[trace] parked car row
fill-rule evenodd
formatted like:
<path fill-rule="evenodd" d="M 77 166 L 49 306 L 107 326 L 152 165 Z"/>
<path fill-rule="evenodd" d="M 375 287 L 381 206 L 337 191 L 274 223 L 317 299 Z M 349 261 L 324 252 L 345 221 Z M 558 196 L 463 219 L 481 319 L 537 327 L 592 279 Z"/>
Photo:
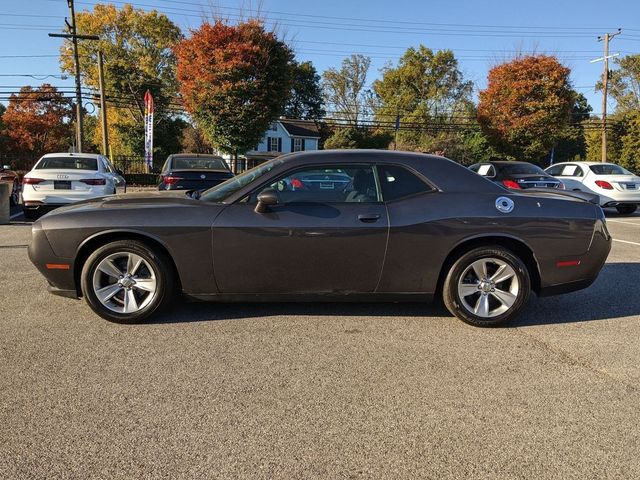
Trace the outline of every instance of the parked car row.
<path fill-rule="evenodd" d="M 611 163 L 591 162 L 565 162 L 552 165 L 544 170 L 537 166 L 527 162 L 509 161 L 490 161 L 479 163 L 468 167 L 473 171 L 486 178 L 507 188 L 516 190 L 532 188 L 551 188 L 579 192 L 597 197 L 602 208 L 615 207 L 620 214 L 631 214 L 636 211 L 640 202 L 640 177 L 617 165 Z"/>
<path fill-rule="evenodd" d="M 78 153 L 54 153 L 44 155 L 24 177 L 20 182 L 17 174 L 7 166 L 0 169 L 0 181 L 12 183 L 11 204 L 18 205 L 21 193 L 23 213 L 26 219 L 33 220 L 58 207 L 89 199 L 120 193 L 126 191 L 126 182 L 121 172 L 116 169 L 107 157 L 98 154 Z M 204 191 L 234 176 L 222 157 L 212 155 L 190 154 L 169 155 L 162 170 L 158 190 Z"/>

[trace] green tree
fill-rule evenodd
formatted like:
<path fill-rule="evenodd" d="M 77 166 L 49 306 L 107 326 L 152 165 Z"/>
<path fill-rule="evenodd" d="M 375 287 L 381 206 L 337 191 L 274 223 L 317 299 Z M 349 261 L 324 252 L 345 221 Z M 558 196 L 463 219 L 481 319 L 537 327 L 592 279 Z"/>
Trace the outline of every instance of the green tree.
<path fill-rule="evenodd" d="M 174 128 L 176 115 L 174 106 L 177 101 L 177 83 L 175 73 L 176 58 L 172 49 L 182 38 L 181 30 L 165 14 L 133 8 L 130 4 L 120 8 L 110 4 L 96 4 L 91 11 L 77 12 L 76 21 L 79 33 L 100 36 L 100 41 L 79 41 L 84 86 L 94 89 L 98 89 L 97 53 L 102 50 L 105 60 L 105 87 L 109 103 L 109 127 L 113 150 L 120 149 L 122 154 L 143 154 L 145 145 L 139 140 L 143 137 L 144 95 L 148 89 L 154 97 L 154 121 L 156 129 L 154 138 L 160 141 L 162 136 L 167 134 L 178 135 L 173 139 L 167 139 L 168 144 L 175 145 L 181 133 Z M 72 44 L 67 39 L 61 47 L 60 63 L 63 71 L 73 74 Z M 161 140 L 157 147 L 161 154 L 164 148 Z"/>
<path fill-rule="evenodd" d="M 570 122 L 572 108 L 575 103 L 575 95 L 569 82 L 570 70 L 559 63 L 555 57 L 543 55 L 517 57 L 509 62 L 495 66 L 489 71 L 487 88 L 481 91 L 478 109 L 478 119 L 484 132 L 498 151 L 521 160 L 543 163 L 552 148 L 562 136 Z"/>
<path fill-rule="evenodd" d="M 372 130 L 360 127 L 336 127 L 334 132 L 324 143 L 324 149 L 355 149 L 359 148 L 378 149 L 387 149 L 392 139 L 391 133 L 377 130 Z"/>
<path fill-rule="evenodd" d="M 629 113 L 625 123 L 625 130 L 620 139 L 621 148 L 619 160 L 621 165 L 639 175 L 640 175 L 640 111 L 629 112 Z"/>
<path fill-rule="evenodd" d="M 391 125 L 398 115 L 401 125 L 407 127 L 398 134 L 398 142 L 401 148 L 409 150 L 432 151 L 451 150 L 451 146 L 460 141 L 459 135 L 446 133 L 447 126 L 453 123 L 468 123 L 467 117 L 473 114 L 471 105 L 472 82 L 465 81 L 453 53 L 449 50 L 434 51 L 421 44 L 418 48 L 409 48 L 400 59 L 397 66 L 384 68 L 382 79 L 374 81 L 373 88 L 378 100 L 378 105 L 375 111 L 376 120 Z"/>
<path fill-rule="evenodd" d="M 291 71 L 290 73 L 292 85 L 288 100 L 285 106 L 284 115 L 289 118 L 318 120 L 325 116 L 324 103 L 320 81 L 320 77 L 312 63 L 308 61 L 300 63 L 294 60 L 290 67 Z"/>
<path fill-rule="evenodd" d="M 260 140 L 274 118 L 281 115 L 290 92 L 291 82 L 288 75 L 293 56 L 291 50 L 271 32 L 265 31 L 263 24 L 254 20 L 230 26 L 220 21 L 204 24 L 176 47 L 178 59 L 178 75 L 182 97 L 187 109 L 197 123 L 203 128 L 212 144 L 219 150 L 237 155 L 254 147 Z"/>
<path fill-rule="evenodd" d="M 554 148 L 554 162 L 574 161 L 586 159 L 587 151 L 587 144 L 585 136 L 585 125 L 588 121 L 593 110 L 586 98 L 583 94 L 574 92 L 575 102 L 571 114 L 571 118 L 569 124 L 559 137 Z"/>
<path fill-rule="evenodd" d="M 620 112 L 635 111 L 640 111 L 640 53 L 633 55 L 627 55 L 619 59 L 613 60 L 618 69 L 611 70 L 609 81 L 609 93 L 616 102 L 616 111 Z M 596 88 L 601 89 L 603 85 L 600 81 Z"/>
<path fill-rule="evenodd" d="M 331 116 L 337 116 L 340 120 L 354 127 L 358 126 L 360 122 L 368 113 L 368 101 L 366 93 L 366 80 L 371 61 L 369 57 L 358 54 L 354 54 L 344 59 L 339 70 L 331 68 L 323 72 L 323 87 L 326 104 L 331 108 Z"/>

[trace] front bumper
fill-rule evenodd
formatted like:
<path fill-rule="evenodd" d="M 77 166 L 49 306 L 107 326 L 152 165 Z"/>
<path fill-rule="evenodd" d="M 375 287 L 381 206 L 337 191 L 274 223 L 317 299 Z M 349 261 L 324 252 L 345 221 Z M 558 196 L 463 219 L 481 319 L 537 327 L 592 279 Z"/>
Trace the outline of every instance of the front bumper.
<path fill-rule="evenodd" d="M 28 255 L 30 260 L 45 278 L 49 284 L 49 291 L 56 294 L 74 298 L 78 298 L 79 294 L 75 279 L 75 266 L 73 258 L 65 258 L 57 256 L 50 245 L 45 233 L 42 229 L 40 221 L 35 221 L 32 227 L 32 238 L 28 248 Z"/>

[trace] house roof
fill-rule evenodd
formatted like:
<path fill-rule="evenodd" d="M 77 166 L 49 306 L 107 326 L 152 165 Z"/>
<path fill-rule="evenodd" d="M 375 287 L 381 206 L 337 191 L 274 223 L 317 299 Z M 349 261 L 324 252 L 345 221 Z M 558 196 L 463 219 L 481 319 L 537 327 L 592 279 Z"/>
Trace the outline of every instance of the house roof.
<path fill-rule="evenodd" d="M 319 138 L 320 136 L 317 125 L 312 121 L 308 120 L 286 119 L 278 119 L 280 123 L 289 135 L 293 137 L 306 137 Z"/>

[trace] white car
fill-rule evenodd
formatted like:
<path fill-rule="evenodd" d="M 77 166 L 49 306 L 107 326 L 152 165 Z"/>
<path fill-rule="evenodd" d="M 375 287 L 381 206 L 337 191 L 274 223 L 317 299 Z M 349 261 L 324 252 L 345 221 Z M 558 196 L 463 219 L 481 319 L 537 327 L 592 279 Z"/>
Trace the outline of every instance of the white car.
<path fill-rule="evenodd" d="M 568 191 L 581 191 L 598 195 L 600 199 L 600 204 L 603 208 L 608 207 L 614 207 L 622 214 L 633 214 L 640 203 L 640 177 L 615 164 L 596 162 L 565 162 L 553 165 L 547 168 L 545 172 L 561 180 Z"/>
<path fill-rule="evenodd" d="M 87 199 L 114 194 L 126 186 L 125 180 L 106 157 L 96 154 L 74 153 L 54 153 L 44 155 L 23 178 L 22 195 L 24 216 L 28 219 L 34 219 L 54 208 Z"/>

